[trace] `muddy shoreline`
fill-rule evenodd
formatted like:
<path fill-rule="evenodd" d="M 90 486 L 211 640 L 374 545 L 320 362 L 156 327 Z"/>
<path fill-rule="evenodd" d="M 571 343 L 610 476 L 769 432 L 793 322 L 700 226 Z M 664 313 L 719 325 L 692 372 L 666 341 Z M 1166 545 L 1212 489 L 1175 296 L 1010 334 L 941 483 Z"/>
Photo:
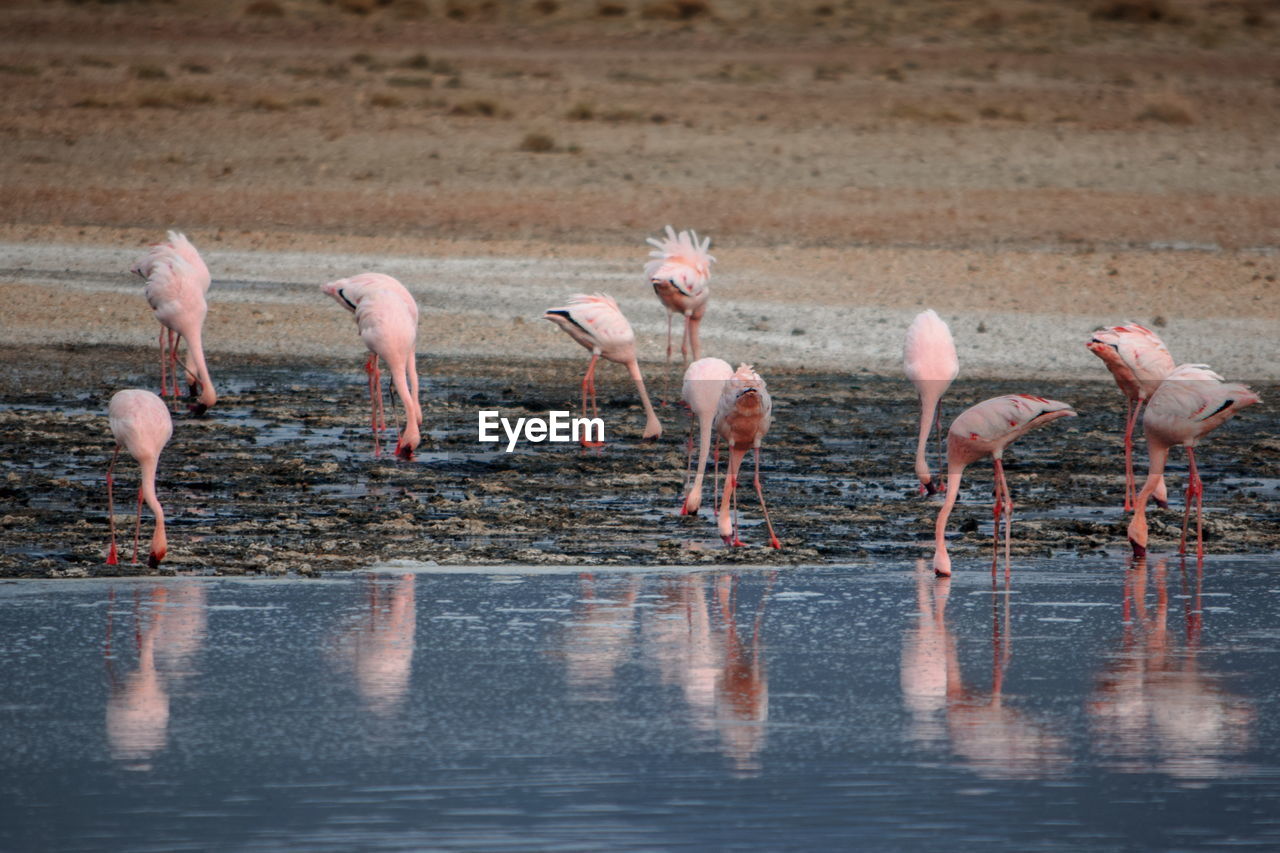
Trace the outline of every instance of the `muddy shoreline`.
<path fill-rule="evenodd" d="M 623 370 L 601 372 L 601 402 L 611 441 L 603 451 L 584 451 L 572 445 L 523 445 L 508 455 L 476 442 L 476 410 L 493 407 L 515 417 L 574 407 L 582 365 L 575 360 L 513 366 L 499 362 L 421 358 L 426 439 L 414 463 L 373 456 L 361 359 L 211 358 L 222 398 L 207 418 L 175 415 L 175 433 L 161 461 L 158 489 L 169 518 L 170 552 L 160 572 L 278 575 L 346 571 L 397 558 L 451 564 L 651 565 L 851 563 L 929 555 L 936 503 L 915 494 L 911 468 L 916 402 L 905 380 L 794 370 L 767 375 L 775 401 L 775 425 L 765 444 L 762 474 L 783 551 L 766 549 L 757 505 L 746 485 L 740 495 L 745 548 L 724 549 L 706 507 L 698 518 L 679 516 L 688 416 L 674 405 L 660 408 L 665 434 L 655 446 L 639 442 L 642 416 Z M 112 446 L 104 409 L 115 389 L 154 385 L 154 352 L 139 347 L 0 347 L 0 456 L 3 460 L 0 577 L 77 577 L 148 573 L 146 565 L 106 567 L 107 527 L 104 477 Z M 960 381 L 944 400 L 946 416 L 997 392 L 1031 391 L 1075 404 L 1082 416 L 1030 434 L 1013 447 L 1006 464 L 1015 501 L 1014 554 L 1123 552 L 1125 518 L 1120 508 L 1122 398 L 1109 382 Z M 1220 429 L 1202 447 L 1209 553 L 1268 552 L 1280 549 L 1280 420 L 1264 401 Z M 960 572 L 979 566 L 990 537 L 990 467 L 981 464 L 967 476 L 952 527 Z M 1152 516 L 1153 551 L 1176 550 L 1185 462 L 1175 452 L 1170 478 L 1172 508 Z M 116 523 L 132 531 L 130 492 L 137 471 L 130 463 L 120 473 Z M 650 386 L 662 397 L 662 367 L 650 365 Z M 1276 399 L 1277 385 L 1260 385 L 1263 400 Z"/>

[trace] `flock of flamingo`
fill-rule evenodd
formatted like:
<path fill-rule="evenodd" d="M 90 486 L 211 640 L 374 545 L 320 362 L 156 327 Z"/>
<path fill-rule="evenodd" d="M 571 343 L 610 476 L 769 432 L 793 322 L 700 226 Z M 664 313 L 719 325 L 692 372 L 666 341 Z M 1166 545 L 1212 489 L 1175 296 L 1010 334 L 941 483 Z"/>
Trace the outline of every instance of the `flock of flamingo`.
<path fill-rule="evenodd" d="M 1196 506 L 1197 559 L 1203 560 L 1202 486 L 1193 451 L 1199 440 L 1260 397 L 1242 384 L 1228 383 L 1202 363 L 1176 365 L 1163 341 L 1147 327 L 1130 323 L 1095 331 L 1086 346 L 1105 363 L 1128 402 L 1125 431 L 1125 512 L 1132 512 L 1127 534 L 1135 556 L 1145 555 L 1149 537 L 1145 512 L 1149 500 L 1168 506 L 1163 472 L 1172 446 L 1185 446 L 1189 469 L 1179 553 L 1185 554 L 1192 503 Z M 668 313 L 667 364 L 672 360 L 672 316 L 683 315 L 681 356 L 687 364 L 681 394 L 698 426 L 698 463 L 684 494 L 681 514 L 698 514 L 713 435 L 724 441 L 730 455 L 724 490 L 712 509 L 725 544 L 739 546 L 736 494 L 741 466 L 749 449 L 754 455 L 754 485 L 773 549 L 782 547 L 770 521 L 760 479 L 760 446 L 772 423 L 772 402 L 764 379 L 750 366 L 702 356 L 698 332 L 710 298 L 710 239 L 667 226 L 664 238 L 648 238 L 653 250 L 643 272 Z M 990 455 L 994 470 L 993 573 L 997 562 L 1000 521 L 1004 521 L 1005 565 L 1008 572 L 1013 504 L 1003 468 L 1003 450 L 1029 430 L 1077 413 L 1068 404 L 1028 394 L 1003 395 L 983 401 L 957 415 L 946 434 L 946 479 L 936 482 L 925 455 L 930 431 L 942 428 L 938 403 L 960 370 L 956 347 L 948 325 L 931 309 L 919 314 L 905 333 L 904 369 L 922 404 L 914 468 L 923 493 L 946 492 L 935 522 L 934 574 L 943 577 L 952 573 L 944 532 L 966 467 Z M 385 425 L 379 362 L 385 362 L 405 413 L 394 453 L 409 460 L 419 444 L 422 420 L 415 352 L 419 309 L 411 293 L 397 280 L 381 273 L 366 273 L 324 284 L 321 289 L 354 315 L 359 335 L 369 351 L 366 362 L 375 450 Z M 203 258 L 183 234 L 171 231 L 132 267 L 146 281 L 144 293 L 160 324 L 161 395 L 178 396 L 178 345 L 187 341 L 183 368 L 194 414 L 203 415 L 218 399 L 205 362 L 201 335 L 211 277 Z M 112 499 L 113 470 L 122 446 L 138 461 L 141 472 L 134 537 L 134 559 L 137 563 L 142 503 L 147 503 L 156 518 L 148 565 L 157 567 L 166 554 L 164 514 L 154 488 L 159 455 L 173 433 L 170 411 L 162 397 L 140 388 L 116 392 L 109 404 L 109 422 L 117 445 L 107 477 L 111 541 L 107 564 L 118 563 Z M 598 416 L 594 376 L 600 358 L 627 366 L 646 416 L 643 439 L 659 439 L 663 430 L 644 386 L 633 329 L 611 295 L 574 294 L 565 305 L 542 314 L 592 353 L 581 387 L 582 416 Z M 1139 490 L 1133 471 L 1133 432 L 1145 405 L 1142 421 L 1149 452 L 1149 475 Z M 603 442 L 582 440 L 589 447 Z"/>

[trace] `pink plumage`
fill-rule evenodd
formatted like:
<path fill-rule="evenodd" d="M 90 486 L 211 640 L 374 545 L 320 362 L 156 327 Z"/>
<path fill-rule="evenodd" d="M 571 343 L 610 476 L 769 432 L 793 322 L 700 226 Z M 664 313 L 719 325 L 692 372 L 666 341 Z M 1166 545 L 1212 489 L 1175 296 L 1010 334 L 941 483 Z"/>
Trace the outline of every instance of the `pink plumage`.
<path fill-rule="evenodd" d="M 1185 447 L 1189 465 L 1188 483 L 1179 553 L 1185 553 L 1190 511 L 1193 500 L 1197 509 L 1197 559 L 1203 560 L 1202 483 L 1197 470 L 1194 449 L 1200 439 L 1224 423 L 1245 407 L 1261 402 L 1259 396 L 1243 384 L 1226 382 L 1206 365 L 1186 364 L 1172 370 L 1150 397 L 1143 422 L 1149 451 L 1150 465 L 1148 476 L 1135 501 L 1134 514 L 1128 528 L 1128 537 L 1136 556 L 1145 555 L 1148 542 L 1148 528 L 1145 515 L 1147 501 L 1163 481 L 1162 476 L 1171 448 L 1179 444 Z"/>
<path fill-rule="evenodd" d="M 172 369 L 172 393 L 177 396 L 177 349 L 180 339 L 186 339 L 187 357 L 184 365 L 192 391 L 198 401 L 191 406 L 194 413 L 201 414 L 216 403 L 217 395 L 207 369 L 202 343 L 202 327 L 207 314 L 206 295 L 210 285 L 210 275 L 206 265 L 195 248 L 181 232 L 169 231 L 165 242 L 154 245 L 132 266 L 132 271 L 146 280 L 144 295 L 163 328 L 160 334 L 162 376 L 161 393 L 168 393 L 166 374 Z"/>
<path fill-rule="evenodd" d="M 656 248 L 650 254 L 652 259 L 645 265 L 644 274 L 668 313 L 667 348 L 668 370 L 672 354 L 671 318 L 675 314 L 681 314 L 685 320 L 681 349 L 682 357 L 687 360 L 691 351 L 694 361 L 701 359 L 698 331 L 706 310 L 710 294 L 709 282 L 711 265 L 716 259 L 709 253 L 710 237 L 699 240 L 695 231 L 687 230 L 678 233 L 668 224 L 665 229 L 665 238 L 647 238 L 647 242 Z"/>
<path fill-rule="evenodd" d="M 740 467 L 747 450 L 753 451 L 755 467 L 754 484 L 768 531 L 770 546 L 780 550 L 781 544 L 773 530 L 762 490 L 759 469 L 760 445 L 772 424 L 772 401 L 765 382 L 750 365 L 741 364 L 724 383 L 717 407 L 714 425 L 720 437 L 728 444 L 730 456 L 724 494 L 719 507 L 718 529 L 726 544 L 739 546 L 743 544 L 738 535 L 736 519 L 736 491 Z"/>
<path fill-rule="evenodd" d="M 370 353 L 365 366 L 369 381 L 375 454 L 379 452 L 378 437 L 385 424 L 382 401 L 381 376 L 378 365 L 379 357 L 387 363 L 392 383 L 405 411 L 405 424 L 398 437 L 395 454 L 409 460 L 420 443 L 420 430 L 423 418 L 419 397 L 419 380 L 416 368 L 416 340 L 419 311 L 413 296 L 401 282 L 385 274 L 368 272 L 322 285 L 321 290 L 354 314 L 358 332 Z"/>
<path fill-rule="evenodd" d="M 167 544 L 164 513 L 156 495 L 155 478 L 160 454 L 172 435 L 172 422 L 168 409 L 162 400 L 152 392 L 140 389 L 128 389 L 117 392 L 110 401 L 108 410 L 109 426 L 117 444 L 107 475 L 108 500 L 111 540 L 107 563 L 113 565 L 118 563 L 114 522 L 113 479 L 114 467 L 122 446 L 139 463 L 141 483 L 138 500 L 138 519 L 135 527 L 134 564 L 138 561 L 138 544 L 141 516 L 141 505 L 145 501 L 155 515 L 155 528 L 150 549 L 149 566 L 156 568 L 167 552 Z"/>
<path fill-rule="evenodd" d="M 935 554 L 933 563 L 936 574 L 948 577 L 951 573 L 951 562 L 946 550 L 945 531 L 947 520 L 957 498 L 962 474 L 967 466 L 986 456 L 992 456 L 995 473 L 995 528 L 993 532 L 993 572 L 995 568 L 994 544 L 999 532 L 1000 515 L 1005 514 L 1005 547 L 1007 571 L 1011 532 L 1012 504 L 1002 465 L 1003 450 L 1012 442 L 1032 429 L 1062 417 L 1073 417 L 1077 413 L 1067 404 L 1038 396 L 1021 394 L 1000 396 L 983 401 L 966 410 L 954 420 L 948 432 L 948 471 L 946 497 L 935 522 Z"/>
<path fill-rule="evenodd" d="M 1133 432 L 1144 403 L 1174 368 L 1175 364 L 1164 342 L 1152 331 L 1136 323 L 1131 323 L 1100 329 L 1094 332 L 1085 346 L 1104 362 L 1127 401 L 1125 436 L 1125 460 L 1126 482 L 1124 502 L 1125 512 L 1131 510 L 1136 489 L 1132 460 Z M 1156 486 L 1155 499 L 1163 506 L 1166 502 L 1166 490 L 1162 479 Z"/>
<path fill-rule="evenodd" d="M 938 415 L 938 402 L 958 374 L 959 366 L 955 345 L 949 328 L 933 309 L 919 313 L 907 330 L 904 348 L 904 371 L 916 387 L 921 405 L 921 414 L 916 453 L 915 468 L 918 480 L 929 494 L 937 492 L 937 486 L 933 481 L 925 452 L 929 432 Z"/>
<path fill-rule="evenodd" d="M 588 397 L 591 401 L 590 417 L 598 417 L 594 380 L 595 367 L 599 358 L 626 365 L 635 384 L 646 415 L 646 425 L 643 438 L 647 440 L 659 438 L 663 430 L 650 402 L 639 366 L 635 348 L 635 335 L 629 323 L 612 297 L 602 293 L 573 295 L 564 306 L 547 309 L 542 316 L 556 325 L 593 354 L 582 383 L 582 412 L 584 417 L 588 417 Z M 583 444 L 599 444 L 584 441 Z"/>
<path fill-rule="evenodd" d="M 683 501 L 681 514 L 696 514 L 700 507 L 703 484 L 715 417 L 725 383 L 733 376 L 735 370 L 726 362 L 718 358 L 708 357 L 692 362 L 683 376 L 682 398 L 699 424 L 699 455 L 696 473 Z"/>

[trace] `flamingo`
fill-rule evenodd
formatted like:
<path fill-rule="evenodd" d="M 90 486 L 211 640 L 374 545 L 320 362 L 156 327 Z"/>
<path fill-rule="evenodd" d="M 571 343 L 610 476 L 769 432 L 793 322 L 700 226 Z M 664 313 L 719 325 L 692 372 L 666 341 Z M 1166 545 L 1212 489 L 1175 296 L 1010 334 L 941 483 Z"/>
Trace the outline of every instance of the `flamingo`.
<path fill-rule="evenodd" d="M 724 386 L 734 373 L 733 369 L 726 361 L 709 356 L 695 361 L 687 369 L 683 377 L 682 397 L 698 421 L 699 429 L 699 454 L 696 474 L 682 504 L 681 515 L 698 513 L 702 497 L 702 489 L 714 420 Z"/>
<path fill-rule="evenodd" d="M 117 392 L 110 401 L 108 411 L 110 427 L 117 444 L 107 474 L 107 482 L 111 541 L 107 565 L 118 564 L 114 519 L 113 486 L 113 471 L 122 445 L 139 464 L 141 473 L 135 529 L 133 564 L 137 565 L 142 502 L 146 501 L 155 516 L 155 528 L 150 548 L 149 565 L 153 569 L 158 567 L 167 550 L 164 513 L 156 495 L 155 478 L 159 456 L 172 434 L 172 422 L 167 406 L 158 396 L 148 390 L 128 389 Z"/>
<path fill-rule="evenodd" d="M 1152 331 L 1136 323 L 1131 322 L 1124 325 L 1101 329 L 1094 332 L 1086 347 L 1105 363 L 1127 401 L 1125 441 L 1126 488 L 1124 502 L 1125 513 L 1133 510 L 1133 499 L 1137 490 L 1132 460 L 1133 432 L 1143 405 L 1175 367 L 1175 363 L 1163 341 Z M 1167 491 L 1162 478 L 1155 491 L 1155 499 L 1161 508 L 1167 507 Z"/>
<path fill-rule="evenodd" d="M 167 241 L 153 245 L 132 267 L 132 271 L 146 281 L 144 293 L 162 327 L 160 334 L 161 362 L 161 395 L 168 393 L 166 377 L 172 373 L 172 396 L 177 397 L 177 348 L 180 338 L 187 341 L 187 356 L 184 363 L 191 395 L 198 399 L 190 408 L 193 414 L 201 415 L 216 403 L 217 395 L 208 373 L 202 346 L 202 328 L 207 312 L 206 294 L 210 285 L 210 275 L 207 267 L 196 249 L 182 233 L 171 230 L 167 232 Z"/>
<path fill-rule="evenodd" d="M 1197 470 L 1194 449 L 1200 439 L 1230 419 L 1240 409 L 1261 402 L 1257 394 L 1242 384 L 1228 384 L 1206 365 L 1184 364 L 1173 370 L 1150 397 L 1143 423 L 1149 451 L 1149 474 L 1135 501 L 1134 514 L 1128 527 L 1128 536 L 1135 557 L 1145 555 L 1148 542 L 1148 527 L 1145 513 L 1146 503 L 1162 482 L 1162 475 L 1171 448 L 1179 443 L 1186 448 L 1189 470 L 1179 554 L 1185 554 L 1190 510 L 1194 499 L 1197 513 L 1197 561 L 1203 561 L 1202 498 L 1202 483 Z"/>
<path fill-rule="evenodd" d="M 691 350 L 694 361 L 701 359 L 698 329 L 706 310 L 710 294 L 709 284 L 710 266 L 716 259 L 709 254 L 710 237 L 699 240 L 695 231 L 687 230 L 676 233 L 672 226 L 666 225 L 665 238 L 647 238 L 646 242 L 654 247 L 644 271 L 656 294 L 667 311 L 667 370 L 669 375 L 672 352 L 672 315 L 679 312 L 685 319 L 681 349 L 682 359 L 687 360 Z"/>
<path fill-rule="evenodd" d="M 761 441 L 770 428 L 772 403 L 764 380 L 749 365 L 741 364 L 724 385 L 716 412 L 715 425 L 718 434 L 728 442 L 730 457 L 724 492 L 718 515 L 718 529 L 726 545 L 739 546 L 744 545 L 738 536 L 736 520 L 736 491 L 739 469 L 748 449 L 753 450 L 755 466 L 754 485 L 768 530 L 770 547 L 777 549 L 782 547 L 773 530 L 762 491 L 759 472 L 759 457 Z"/>
<path fill-rule="evenodd" d="M 393 384 L 405 409 L 405 426 L 398 437 L 396 456 L 412 460 L 413 452 L 420 442 L 421 412 L 415 350 L 418 320 L 418 307 L 411 293 L 396 279 L 380 273 L 363 273 L 322 285 L 321 290 L 354 314 L 359 333 L 370 352 L 364 368 L 368 376 L 372 414 L 371 418 L 376 455 L 379 451 L 378 437 L 385 424 L 382 401 L 381 376 L 378 366 L 379 356 L 387 362 Z"/>
<path fill-rule="evenodd" d="M 954 342 L 948 326 L 933 309 L 929 309 L 917 315 L 907 331 L 904 350 L 904 370 L 917 389 L 921 405 L 921 416 L 916 455 L 915 470 L 923 491 L 932 496 L 940 488 L 932 479 L 925 452 L 929 431 L 935 422 L 940 427 L 939 400 L 958 374 L 959 366 Z"/>
<path fill-rule="evenodd" d="M 935 523 L 935 552 L 933 563 L 936 576 L 951 576 L 951 562 L 946 549 L 945 531 L 948 517 L 957 499 L 962 473 L 967 466 L 989 455 L 993 459 L 995 486 L 992 571 L 995 570 L 995 552 L 1001 514 L 1005 513 L 1005 550 L 1007 575 L 1011 533 L 1012 503 L 1003 470 L 1003 451 L 1012 442 L 1030 430 L 1061 417 L 1073 417 L 1077 414 L 1068 404 L 1036 396 L 1021 394 L 1000 396 L 983 401 L 964 411 L 953 421 L 948 433 L 948 468 L 946 496 Z"/>
<path fill-rule="evenodd" d="M 648 397 L 636 355 L 634 332 L 613 298 L 605 293 L 590 294 L 574 294 L 565 306 L 546 310 L 542 317 L 554 323 L 592 353 L 588 368 L 582 382 L 582 410 L 584 418 L 588 416 L 587 398 L 591 400 L 591 417 L 598 417 L 594 373 L 599 358 L 626 365 L 635 383 L 647 419 L 643 437 L 646 441 L 661 437 L 662 428 Z M 591 442 L 583 438 L 583 446 L 599 446 L 604 442 Z"/>

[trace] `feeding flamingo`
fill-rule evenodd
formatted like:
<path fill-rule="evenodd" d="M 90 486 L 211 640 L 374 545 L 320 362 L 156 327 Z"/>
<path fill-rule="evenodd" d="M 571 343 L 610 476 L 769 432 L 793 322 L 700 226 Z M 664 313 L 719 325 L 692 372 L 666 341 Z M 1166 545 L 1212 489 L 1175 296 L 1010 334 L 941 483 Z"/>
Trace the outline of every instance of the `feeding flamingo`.
<path fill-rule="evenodd" d="M 1005 552 L 1007 573 L 1011 533 L 1012 503 L 1003 470 L 1003 451 L 1008 445 L 1028 431 L 1058 418 L 1077 416 L 1068 404 L 1035 396 L 1022 394 L 1000 396 L 983 401 L 964 411 L 953 422 L 948 433 L 948 467 L 946 496 L 935 523 L 935 553 L 933 563 L 935 573 L 940 576 L 951 576 L 951 562 L 946 549 L 945 533 L 947 519 L 957 499 L 962 473 L 967 466 L 987 456 L 993 459 L 995 486 L 992 571 L 995 571 L 995 551 L 1001 514 L 1005 514 Z"/>
<path fill-rule="evenodd" d="M 598 417 L 594 376 L 597 360 L 602 357 L 613 362 L 626 365 L 635 384 L 647 418 L 643 438 L 647 440 L 661 437 L 662 428 L 648 397 L 636 355 L 634 331 L 612 297 L 602 293 L 590 294 L 574 294 L 565 306 L 546 310 L 542 317 L 554 323 L 592 353 L 588 368 L 582 382 L 582 411 L 584 417 Z M 598 446 L 604 443 L 588 441 L 584 437 L 583 446 Z M 588 395 L 592 401 L 588 415 Z"/>
<path fill-rule="evenodd" d="M 364 273 L 322 285 L 321 290 L 354 314 L 359 333 L 370 353 L 365 365 L 368 377 L 376 455 L 379 451 L 378 437 L 385 424 L 382 400 L 381 376 L 378 366 L 379 357 L 386 361 L 393 385 L 405 409 L 405 426 L 398 437 L 396 455 L 409 460 L 419 443 L 422 414 L 419 398 L 419 381 L 416 369 L 416 340 L 418 320 L 418 307 L 411 293 L 396 279 L 380 273 Z"/>
<path fill-rule="evenodd" d="M 1242 408 L 1261 402 L 1257 394 L 1242 384 L 1228 383 L 1205 365 L 1185 364 L 1173 370 L 1150 397 L 1143 421 L 1150 461 L 1148 477 L 1135 501 L 1134 514 L 1128 527 L 1128 536 L 1135 556 L 1145 556 L 1148 539 L 1148 528 L 1145 512 L 1147 501 L 1162 482 L 1162 475 L 1171 447 L 1180 444 L 1186 448 L 1189 470 L 1179 554 L 1185 554 L 1189 515 L 1194 498 L 1197 514 L 1197 560 L 1203 560 L 1202 499 L 1202 482 L 1197 470 L 1194 449 L 1200 438 L 1223 424 Z"/>
<path fill-rule="evenodd" d="M 158 396 L 148 390 L 130 389 L 117 392 L 110 401 L 108 411 L 110 427 L 117 444 L 107 475 L 107 482 L 111 541 L 107 564 L 118 564 L 114 519 L 113 486 L 113 469 L 122 446 L 138 461 L 141 473 L 135 529 L 133 564 L 137 565 L 142 504 L 145 500 L 155 516 L 155 529 L 150 547 L 149 566 L 156 569 L 167 551 L 164 513 L 156 495 L 155 478 L 160 453 L 172 435 L 172 422 L 167 406 Z"/>
<path fill-rule="evenodd" d="M 949 327 L 933 310 L 929 309 L 918 314 L 907 331 L 904 349 L 904 370 L 917 389 L 921 405 L 921 416 L 916 453 L 915 470 L 923 490 L 931 495 L 936 493 L 939 487 L 932 479 L 925 451 L 930 430 L 936 422 L 940 433 L 940 416 L 938 402 L 958 373 L 959 367 L 955 346 Z"/>
<path fill-rule="evenodd" d="M 721 536 L 728 545 L 742 545 L 737 529 L 736 490 L 740 466 L 748 449 L 754 451 L 755 474 L 754 485 L 769 534 L 769 545 L 777 550 L 782 547 L 773 530 L 762 491 L 759 470 L 760 445 L 771 424 L 772 403 L 765 382 L 749 365 L 741 364 L 724 385 L 717 409 L 715 424 L 718 434 L 728 442 L 730 456 L 724 494 L 718 511 L 718 527 Z"/>
<path fill-rule="evenodd" d="M 171 375 L 173 397 L 178 396 L 177 348 L 180 339 L 187 341 L 187 356 L 184 363 L 190 392 L 198 401 L 189 407 L 194 414 L 200 415 L 216 403 L 217 395 L 208 373 L 202 346 L 202 328 L 207 312 L 206 294 L 210 285 L 210 272 L 196 249 L 182 233 L 169 230 L 166 242 L 153 245 L 131 270 L 146 281 L 144 293 L 162 327 L 160 335 L 162 377 L 160 394 L 170 393 L 167 378 Z"/>
<path fill-rule="evenodd" d="M 1127 400 L 1125 439 L 1126 486 L 1123 510 L 1127 512 L 1133 510 L 1133 499 L 1137 490 L 1132 458 L 1133 432 L 1144 403 L 1175 368 L 1175 363 L 1163 341 L 1153 331 L 1133 322 L 1123 325 L 1096 330 L 1086 347 L 1104 362 Z M 1167 506 L 1167 491 L 1162 477 L 1154 493 L 1156 501 L 1162 508 Z"/>
<path fill-rule="evenodd" d="M 700 360 L 699 325 L 705 313 L 710 294 L 709 284 L 710 266 L 716 259 L 709 254 L 710 237 L 699 240 L 695 231 L 687 230 L 678 233 L 667 224 L 664 238 L 648 238 L 646 242 L 655 247 L 644 271 L 656 294 L 667 310 L 667 369 L 669 374 L 672 351 L 672 314 L 679 313 L 685 318 L 681 349 L 682 359 L 687 360 L 691 350 L 693 360 Z"/>
<path fill-rule="evenodd" d="M 687 369 L 683 377 L 682 397 L 699 424 L 699 453 L 696 474 L 682 504 L 681 515 L 698 513 L 702 497 L 702 490 L 708 454 L 710 449 L 714 420 L 724 386 L 734 373 L 733 368 L 726 362 L 717 358 L 709 357 L 694 361 Z"/>

